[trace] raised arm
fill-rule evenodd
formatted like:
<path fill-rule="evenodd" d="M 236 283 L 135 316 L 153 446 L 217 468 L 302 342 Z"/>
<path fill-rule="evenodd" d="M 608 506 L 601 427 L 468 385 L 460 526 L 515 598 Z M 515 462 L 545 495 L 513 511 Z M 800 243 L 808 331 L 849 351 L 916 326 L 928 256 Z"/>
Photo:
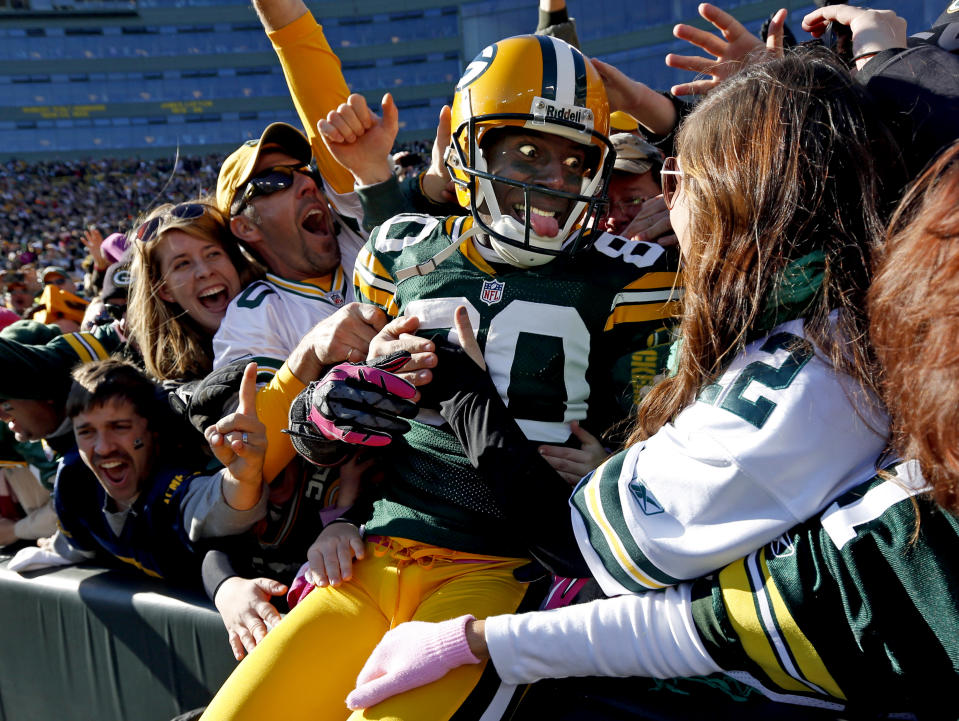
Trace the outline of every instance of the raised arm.
<path fill-rule="evenodd" d="M 613 66 L 592 57 L 591 62 L 600 74 L 606 87 L 611 110 L 619 110 L 629 113 L 648 130 L 657 135 L 665 136 L 672 132 L 678 120 L 675 107 L 669 99 L 640 82 L 630 78 Z"/>
<path fill-rule="evenodd" d="M 340 61 L 330 47 L 323 32 L 302 0 L 254 0 L 254 6 L 279 58 L 293 102 L 312 147 L 321 175 L 332 190 L 341 195 L 352 191 L 353 181 L 352 175 L 331 157 L 317 134 L 316 123 L 349 97 L 349 88 L 342 73 Z"/>

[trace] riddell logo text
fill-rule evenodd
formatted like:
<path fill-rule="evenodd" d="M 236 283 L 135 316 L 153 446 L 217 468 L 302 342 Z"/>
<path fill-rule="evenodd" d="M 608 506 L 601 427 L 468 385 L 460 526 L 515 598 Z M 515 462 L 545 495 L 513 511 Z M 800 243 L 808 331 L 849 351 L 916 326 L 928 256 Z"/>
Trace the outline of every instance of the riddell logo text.
<path fill-rule="evenodd" d="M 573 105 L 565 105 L 540 97 L 534 97 L 530 112 L 533 117 L 533 124 L 540 124 L 552 121 L 561 121 L 581 125 L 587 130 L 591 130 L 593 126 L 593 113 L 589 108 Z"/>
<path fill-rule="evenodd" d="M 554 106 L 546 106 L 545 111 L 546 119 L 559 119 L 584 124 L 584 109 L 578 109 L 574 110 L 566 108 Z"/>

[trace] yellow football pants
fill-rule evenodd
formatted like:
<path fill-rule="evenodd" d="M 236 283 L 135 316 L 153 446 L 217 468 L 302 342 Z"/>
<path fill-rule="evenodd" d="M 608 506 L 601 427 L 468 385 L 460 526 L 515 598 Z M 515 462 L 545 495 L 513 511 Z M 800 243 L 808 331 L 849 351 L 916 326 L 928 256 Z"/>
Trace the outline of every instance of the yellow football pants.
<path fill-rule="evenodd" d="M 514 578 L 513 571 L 527 560 L 468 554 L 396 538 L 383 540 L 388 546 L 366 542 L 366 558 L 354 563 L 352 579 L 336 588 L 314 589 L 239 665 L 212 701 L 201 721 L 264 721 L 271 718 L 286 721 L 319 721 L 352 719 L 444 721 L 454 714 L 480 679 L 485 663 L 459 667 L 435 683 L 391 698 L 365 711 L 351 713 L 344 702 L 371 651 L 389 629 L 407 620 L 440 621 L 470 613 L 479 618 L 516 611 L 528 587 Z"/>

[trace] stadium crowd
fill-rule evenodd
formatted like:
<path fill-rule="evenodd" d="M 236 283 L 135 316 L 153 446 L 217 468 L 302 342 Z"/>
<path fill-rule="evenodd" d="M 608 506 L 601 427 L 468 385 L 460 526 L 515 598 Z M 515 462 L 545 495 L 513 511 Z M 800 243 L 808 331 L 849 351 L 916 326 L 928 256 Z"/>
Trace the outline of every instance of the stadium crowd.
<path fill-rule="evenodd" d="M 698 75 L 662 93 L 581 52 L 564 0 L 541 0 L 537 33 L 499 40 L 470 63 L 438 120 L 435 144 L 397 147 L 398 111 L 388 92 L 377 115 L 350 89 L 319 25 L 301 0 L 253 0 L 300 112 L 301 128 L 277 122 L 224 157 L 6 164 L 0 167 L 4 310 L 0 333 L 0 544 L 17 550 L 7 567 L 23 571 L 95 560 L 206 591 L 222 617 L 238 667 L 207 706 L 186 716 L 206 719 L 447 718 L 787 718 L 799 706 L 807 718 L 952 718 L 951 685 L 959 674 L 959 464 L 957 460 L 959 251 L 959 60 L 954 42 L 959 3 L 951 2 L 932 29 L 911 37 L 896 13 L 825 2 L 804 18 L 798 46 L 780 9 L 756 38 L 724 10 L 705 2 L 698 11 L 716 32 L 679 24 L 673 32 L 711 57 L 668 55 L 666 63 Z M 669 710 L 649 707 L 643 689 L 669 680 Z"/>

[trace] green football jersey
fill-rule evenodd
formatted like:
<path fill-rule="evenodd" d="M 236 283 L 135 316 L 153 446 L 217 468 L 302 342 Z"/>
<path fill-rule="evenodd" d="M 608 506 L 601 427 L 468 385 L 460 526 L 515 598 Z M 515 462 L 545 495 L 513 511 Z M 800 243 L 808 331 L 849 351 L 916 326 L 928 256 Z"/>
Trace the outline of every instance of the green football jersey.
<path fill-rule="evenodd" d="M 661 247 L 602 234 L 592 249 L 573 258 L 561 256 L 546 265 L 527 269 L 489 264 L 470 239 L 425 274 L 402 271 L 426 264 L 454 242 L 472 224 L 472 218 L 401 215 L 376 230 L 356 261 L 355 278 L 358 300 L 377 304 L 391 316 L 410 315 L 420 318 L 420 335 L 435 337 L 449 334 L 455 307 L 465 305 L 495 386 L 527 437 L 535 443 L 565 444 L 570 438 L 569 422 L 576 420 L 598 435 L 629 413 L 620 403 L 625 391 L 614 382 L 612 367 L 617 360 L 645 347 L 677 312 L 676 274 Z M 390 449 L 390 478 L 367 526 L 367 532 L 413 539 L 459 550 L 496 555 L 524 555 L 523 549 L 516 548 L 492 493 L 470 465 L 454 437 L 444 429 L 437 413 L 426 411 L 413 424 L 413 430 Z"/>
<path fill-rule="evenodd" d="M 938 719 L 958 717 L 952 695 L 959 676 L 959 553 L 959 520 L 920 495 L 926 489 L 916 463 L 909 461 L 842 496 L 825 511 L 770 544 L 723 569 L 715 578 L 698 581 L 693 591 L 693 617 L 707 651 L 728 674 L 760 689 L 773 699 L 817 705 L 827 701 L 868 716 L 872 712 L 919 711 Z"/>

